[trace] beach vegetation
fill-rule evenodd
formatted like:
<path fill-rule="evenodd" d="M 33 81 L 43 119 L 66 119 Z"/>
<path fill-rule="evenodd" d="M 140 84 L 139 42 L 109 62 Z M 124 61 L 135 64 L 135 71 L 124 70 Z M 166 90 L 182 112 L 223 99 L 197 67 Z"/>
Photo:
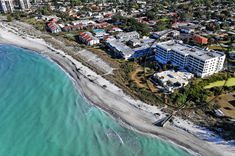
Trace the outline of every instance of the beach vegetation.
<path fill-rule="evenodd" d="M 142 74 L 136 74 L 137 78 L 138 76 L 138 81 L 134 79 L 132 79 L 132 76 L 131 76 L 136 69 L 139 70 L 139 66 L 134 62 L 129 62 L 124 61 L 120 62 L 120 67 L 122 70 L 118 72 L 121 72 L 121 81 L 123 82 L 118 82 L 124 84 L 129 88 L 130 88 L 131 94 L 138 97 L 141 100 L 152 105 L 156 105 L 159 106 L 163 104 L 161 96 L 156 96 L 146 85 L 146 79 L 142 76 L 144 76 L 144 72 L 142 70 L 139 72 L 137 72 Z M 152 82 L 148 81 L 150 84 L 151 86 L 151 83 Z M 153 87 L 153 84 L 152 85 Z"/>
<path fill-rule="evenodd" d="M 23 21 L 32 25 L 38 30 L 43 31 L 45 31 L 45 23 L 42 21 L 37 20 L 34 18 L 26 18 L 28 19 L 23 19 Z"/>
<path fill-rule="evenodd" d="M 123 84 L 124 84 L 129 88 L 132 95 L 136 95 L 140 99 L 150 104 L 158 105 L 164 105 L 164 99 L 168 101 L 167 105 L 177 107 L 183 104 L 187 107 L 204 107 L 210 110 L 214 108 L 207 103 L 208 97 L 216 96 L 231 92 L 231 91 L 235 91 L 235 76 L 233 73 L 221 72 L 205 78 L 194 78 L 190 81 L 188 85 L 178 90 L 175 90 L 174 92 L 163 98 L 160 90 L 155 88 L 157 87 L 150 81 L 148 81 L 154 72 L 152 65 L 147 66 L 144 73 L 140 65 L 135 62 L 126 61 L 122 60 L 124 61 L 120 61 L 121 75 L 121 79 Z M 174 69 L 169 61 L 165 68 L 168 69 Z M 218 85 L 218 80 L 219 83 L 227 81 L 226 84 L 228 85 Z M 209 87 L 207 85 L 215 85 Z M 145 64 L 148 65 L 148 63 Z M 145 72 L 145 77 L 144 75 Z"/>

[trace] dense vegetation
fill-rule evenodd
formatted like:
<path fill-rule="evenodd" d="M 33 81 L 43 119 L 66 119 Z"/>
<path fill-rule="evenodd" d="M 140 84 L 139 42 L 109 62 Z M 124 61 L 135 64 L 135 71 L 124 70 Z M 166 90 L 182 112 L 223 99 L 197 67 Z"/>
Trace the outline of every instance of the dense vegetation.
<path fill-rule="evenodd" d="M 112 19 L 114 22 L 115 23 L 117 23 L 122 29 L 132 31 L 136 31 L 140 33 L 140 34 L 144 36 L 145 35 L 149 35 L 150 31 L 150 29 L 147 24 L 143 23 L 139 23 L 135 18 L 128 18 L 123 16 L 117 15 L 115 16 L 113 16 Z"/>
<path fill-rule="evenodd" d="M 222 20 L 225 20 L 226 18 L 231 16 L 229 10 L 224 6 L 232 6 L 235 4 L 235 0 L 227 0 L 223 1 L 219 0 L 203 0 L 183 1 L 184 2 L 177 0 L 176 1 L 170 0 L 156 0 L 152 5 L 152 9 L 148 10 L 146 15 L 151 19 L 158 20 L 159 18 L 159 14 L 161 14 L 165 9 L 165 11 L 169 10 L 173 12 L 177 11 L 178 15 L 179 16 L 174 19 L 189 20 L 193 18 L 193 17 L 197 19 L 211 19 L 211 17 L 215 17 L 214 18 L 218 17 Z M 215 7 L 219 7 L 221 4 L 224 8 L 222 10 L 222 8 L 217 11 L 211 11 L 211 8 Z"/>
<path fill-rule="evenodd" d="M 189 106 L 195 105 L 198 106 L 204 105 L 208 102 L 207 101 L 208 96 L 217 96 L 224 93 L 235 91 L 235 86 L 228 87 L 228 86 L 215 87 L 208 89 L 203 88 L 208 85 L 210 83 L 222 80 L 226 80 L 232 77 L 235 77 L 235 75 L 231 73 L 228 73 L 224 72 L 222 73 L 216 74 L 207 78 L 197 80 L 193 80 L 188 86 L 181 89 L 175 92 L 170 96 L 171 102 L 180 104 L 184 103 Z"/>
<path fill-rule="evenodd" d="M 161 97 L 157 96 L 150 91 L 149 89 L 143 88 L 139 88 L 134 81 L 131 80 L 130 75 L 131 72 L 134 71 L 134 63 L 132 62 L 122 62 L 120 68 L 122 69 L 121 74 L 122 72 L 123 83 L 125 83 L 133 92 L 136 95 L 143 101 L 148 103 L 152 105 L 156 105 L 158 106 L 163 105 L 163 99 L 162 101 Z"/>

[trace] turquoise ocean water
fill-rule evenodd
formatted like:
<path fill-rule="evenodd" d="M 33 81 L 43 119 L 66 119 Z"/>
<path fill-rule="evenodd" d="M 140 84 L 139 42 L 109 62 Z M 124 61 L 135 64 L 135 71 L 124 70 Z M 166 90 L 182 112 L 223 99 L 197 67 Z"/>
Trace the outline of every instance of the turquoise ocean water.
<path fill-rule="evenodd" d="M 134 155 L 139 156 L 185 156 L 189 154 L 176 146 L 161 140 L 140 134 L 123 127 L 116 121 L 108 115 L 96 107 L 90 104 L 77 92 L 69 78 L 56 64 L 41 56 L 28 50 L 7 45 L 0 45 L 0 156 L 130 156 Z"/>

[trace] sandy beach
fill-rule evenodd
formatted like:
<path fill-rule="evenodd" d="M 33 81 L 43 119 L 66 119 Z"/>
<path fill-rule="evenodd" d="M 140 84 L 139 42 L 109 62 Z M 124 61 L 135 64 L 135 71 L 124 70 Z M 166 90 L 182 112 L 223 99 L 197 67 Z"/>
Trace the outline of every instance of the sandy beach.
<path fill-rule="evenodd" d="M 7 25 L 7 23 L 1 22 L 0 25 L 0 44 L 9 44 L 33 50 L 43 55 L 57 63 L 72 79 L 79 92 L 93 104 L 101 108 L 111 115 L 125 126 L 131 129 L 136 130 L 139 132 L 158 137 L 172 142 L 190 151 L 195 155 L 212 156 L 231 156 L 235 154 L 235 150 L 225 145 L 221 145 L 205 141 L 186 131 L 180 128 L 178 128 L 169 124 L 163 128 L 154 126 L 152 123 L 158 119 L 164 117 L 165 114 L 158 108 L 153 106 L 150 106 L 140 101 L 136 100 L 125 94 L 122 90 L 99 75 L 61 50 L 57 49 L 44 41 L 45 40 L 22 33 L 16 28 L 14 29 Z M 194 131 L 201 131 L 186 124 L 181 124 L 185 127 Z M 160 113 L 159 117 L 155 117 L 154 113 Z"/>

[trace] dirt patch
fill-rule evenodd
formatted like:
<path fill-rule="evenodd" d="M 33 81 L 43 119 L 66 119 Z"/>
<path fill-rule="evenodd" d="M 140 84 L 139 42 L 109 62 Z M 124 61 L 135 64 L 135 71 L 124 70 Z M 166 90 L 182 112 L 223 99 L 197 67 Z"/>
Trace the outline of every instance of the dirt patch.
<path fill-rule="evenodd" d="M 132 72 L 131 71 L 130 76 L 131 80 L 133 80 L 139 88 L 143 88 L 146 87 L 142 81 L 141 82 L 141 77 L 144 77 L 142 75 L 144 74 L 141 75 L 137 73 L 143 72 L 143 69 L 140 67 L 138 68 Z"/>
<path fill-rule="evenodd" d="M 235 91 L 234 93 L 226 94 L 221 95 L 218 97 L 213 101 L 211 101 L 215 104 L 217 104 L 221 107 L 220 110 L 224 112 L 223 113 L 227 116 L 235 119 L 235 99 L 234 101 Z"/>

